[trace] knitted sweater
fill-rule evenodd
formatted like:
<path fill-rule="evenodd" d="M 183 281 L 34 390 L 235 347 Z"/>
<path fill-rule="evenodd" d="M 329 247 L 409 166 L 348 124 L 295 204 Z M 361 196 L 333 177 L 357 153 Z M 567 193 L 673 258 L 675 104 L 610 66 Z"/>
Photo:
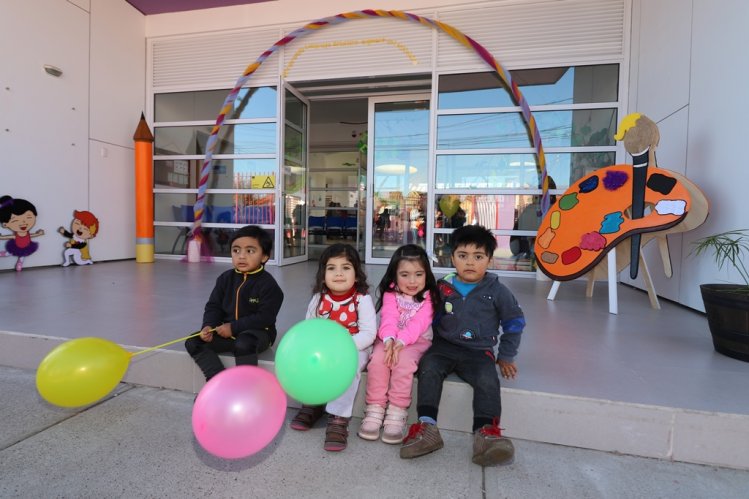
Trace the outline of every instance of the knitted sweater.
<path fill-rule="evenodd" d="M 382 298 L 382 307 L 380 311 L 380 325 L 377 337 L 384 341 L 390 339 L 398 341 L 405 345 L 410 345 L 416 342 L 422 336 L 426 339 L 431 340 L 433 335 L 431 327 L 433 316 L 432 302 L 429 293 L 425 293 L 425 299 L 421 302 L 416 302 L 411 296 L 395 291 L 385 292 Z"/>

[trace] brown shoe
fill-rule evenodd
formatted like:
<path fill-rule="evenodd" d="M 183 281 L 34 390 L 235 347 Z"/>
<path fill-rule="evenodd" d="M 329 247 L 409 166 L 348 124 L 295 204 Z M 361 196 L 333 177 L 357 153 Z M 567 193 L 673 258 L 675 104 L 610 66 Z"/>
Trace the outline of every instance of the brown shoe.
<path fill-rule="evenodd" d="M 304 405 L 292 420 L 290 424 L 290 428 L 300 431 L 306 431 L 312 428 L 313 425 L 321 418 L 324 413 L 324 406 L 312 406 Z"/>
<path fill-rule="evenodd" d="M 343 450 L 347 447 L 348 427 L 350 418 L 332 415 L 329 415 L 326 431 L 326 437 L 324 447 L 325 451 L 338 452 Z"/>
<path fill-rule="evenodd" d="M 444 445 L 442 438 L 436 425 L 420 422 L 411 425 L 400 450 L 400 457 L 404 459 L 416 458 L 441 449 Z"/>
<path fill-rule="evenodd" d="M 511 440 L 502 436 L 501 431 L 498 425 L 499 421 L 496 417 L 492 425 L 487 424 L 474 433 L 473 455 L 472 462 L 482 466 L 508 465 L 514 461 L 514 447 Z"/>

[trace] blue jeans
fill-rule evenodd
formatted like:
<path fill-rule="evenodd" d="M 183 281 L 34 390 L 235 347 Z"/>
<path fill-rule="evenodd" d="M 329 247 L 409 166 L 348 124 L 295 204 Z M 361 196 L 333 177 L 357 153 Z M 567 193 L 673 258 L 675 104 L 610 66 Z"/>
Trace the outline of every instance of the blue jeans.
<path fill-rule="evenodd" d="M 438 410 L 444 381 L 448 374 L 453 372 L 473 387 L 473 401 L 474 431 L 486 424 L 491 424 L 493 419 L 501 417 L 501 401 L 499 377 L 495 363 L 495 357 L 492 349 L 475 349 L 453 344 L 435 335 L 433 343 L 420 360 L 418 372 L 417 411 L 419 417 L 427 416 L 437 420 Z"/>

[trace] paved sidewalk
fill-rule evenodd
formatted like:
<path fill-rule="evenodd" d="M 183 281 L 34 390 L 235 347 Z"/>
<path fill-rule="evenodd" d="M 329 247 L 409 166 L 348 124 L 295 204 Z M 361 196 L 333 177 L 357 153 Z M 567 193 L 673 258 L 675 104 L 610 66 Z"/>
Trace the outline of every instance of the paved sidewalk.
<path fill-rule="evenodd" d="M 349 449 L 341 453 L 326 453 L 322 448 L 324 433 L 322 425 L 304 434 L 284 427 L 270 446 L 250 458 L 233 461 L 218 459 L 204 452 L 192 435 L 190 419 L 193 396 L 188 393 L 121 384 L 115 396 L 85 410 L 68 410 L 49 406 L 36 394 L 34 372 L 0 366 L 0 498 L 89 497 L 181 497 L 332 498 L 343 497 L 370 498 L 600 498 L 745 498 L 749 490 L 749 472 L 653 460 L 516 440 L 517 457 L 513 466 L 483 469 L 470 462 L 472 439 L 468 433 L 444 431 L 445 449 L 409 462 L 398 458 L 398 446 L 366 442 L 354 436 L 359 420 L 353 420 Z"/>

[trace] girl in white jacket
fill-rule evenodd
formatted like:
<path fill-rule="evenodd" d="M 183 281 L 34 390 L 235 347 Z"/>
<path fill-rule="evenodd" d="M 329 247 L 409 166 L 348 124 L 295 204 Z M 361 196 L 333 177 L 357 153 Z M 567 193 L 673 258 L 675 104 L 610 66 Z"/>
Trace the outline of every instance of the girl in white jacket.
<path fill-rule="evenodd" d="M 348 244 L 337 243 L 329 247 L 321 254 L 312 297 L 307 310 L 306 319 L 320 317 L 334 320 L 346 328 L 351 334 L 358 351 L 358 368 L 353 382 L 342 395 L 325 406 L 303 406 L 291 422 L 291 428 L 300 431 L 308 431 L 325 412 L 329 413 L 324 448 L 329 451 L 342 451 L 347 447 L 348 427 L 362 371 L 367 363 L 377 331 L 375 306 L 368 292 L 369 285 L 357 250 Z"/>

